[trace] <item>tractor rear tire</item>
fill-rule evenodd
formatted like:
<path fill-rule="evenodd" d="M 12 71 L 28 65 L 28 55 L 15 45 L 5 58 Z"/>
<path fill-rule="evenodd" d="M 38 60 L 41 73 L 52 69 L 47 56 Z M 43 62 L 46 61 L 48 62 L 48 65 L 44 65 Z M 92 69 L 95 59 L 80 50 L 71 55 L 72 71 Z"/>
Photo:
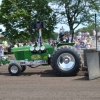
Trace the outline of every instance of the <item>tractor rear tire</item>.
<path fill-rule="evenodd" d="M 20 74 L 21 72 L 21 66 L 15 63 L 11 63 L 10 65 L 9 63 L 8 69 L 9 73 L 13 76 L 16 76 Z"/>
<path fill-rule="evenodd" d="M 71 46 L 62 46 L 58 48 L 54 51 L 54 52 L 51 57 L 51 66 L 55 73 L 59 76 L 72 76 L 77 75 L 77 74 L 79 71 L 82 64 L 82 57 L 78 50 Z"/>

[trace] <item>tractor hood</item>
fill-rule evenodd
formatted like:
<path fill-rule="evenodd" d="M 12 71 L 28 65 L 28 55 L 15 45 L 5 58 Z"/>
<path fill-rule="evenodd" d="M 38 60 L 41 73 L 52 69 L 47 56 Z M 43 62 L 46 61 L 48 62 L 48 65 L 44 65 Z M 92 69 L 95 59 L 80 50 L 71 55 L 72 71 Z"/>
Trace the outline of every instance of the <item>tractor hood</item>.
<path fill-rule="evenodd" d="M 30 50 L 30 46 L 24 46 L 20 47 L 16 47 L 12 48 L 12 52 L 21 51 L 29 51 Z"/>
<path fill-rule="evenodd" d="M 43 44 L 43 48 L 42 46 L 26 46 L 14 48 L 12 48 L 12 51 L 15 56 L 16 60 L 23 60 L 28 59 L 29 61 L 34 60 L 47 60 L 48 58 L 48 54 L 50 54 L 51 55 L 54 51 L 54 49 L 51 45 L 47 44 Z"/>
<path fill-rule="evenodd" d="M 29 51 L 32 46 L 23 46 L 21 47 L 16 47 L 12 48 L 12 52 L 25 51 Z M 52 48 L 49 44 L 44 44 L 45 48 L 47 49 Z M 33 47 L 35 47 L 34 45 Z"/>

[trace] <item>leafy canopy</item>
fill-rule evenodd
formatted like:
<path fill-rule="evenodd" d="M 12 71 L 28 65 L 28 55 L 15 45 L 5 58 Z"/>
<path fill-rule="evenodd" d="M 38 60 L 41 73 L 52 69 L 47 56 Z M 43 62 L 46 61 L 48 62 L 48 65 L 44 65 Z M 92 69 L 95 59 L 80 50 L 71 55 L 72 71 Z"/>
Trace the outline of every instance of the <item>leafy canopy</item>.
<path fill-rule="evenodd" d="M 100 0 L 47 0 L 49 1 L 53 4 L 51 5 L 54 5 L 54 10 L 57 16 L 57 18 L 58 22 L 66 24 L 69 26 L 70 31 L 73 30 L 75 30 L 80 24 L 87 25 L 88 25 L 94 22 L 95 16 L 94 16 L 96 12 L 97 16 L 99 16 L 100 8 Z M 99 22 L 100 22 L 99 18 L 98 21 Z"/>
<path fill-rule="evenodd" d="M 5 37 L 11 40 L 14 40 L 19 38 L 19 39 L 21 38 L 22 40 L 22 38 L 26 40 L 27 39 L 31 38 L 32 42 L 33 40 L 37 34 L 37 33 L 35 30 L 34 33 L 31 29 L 31 27 L 32 23 L 36 21 L 36 20 L 45 21 L 46 23 L 46 29 L 43 29 L 43 38 L 48 38 L 49 36 L 47 35 L 51 34 L 52 31 L 53 33 L 54 27 L 56 24 L 56 17 L 54 13 L 53 14 L 52 10 L 48 4 L 47 0 L 2 0 L 2 2 L 0 12 L 0 17 L 1 19 L 0 23 L 3 24 L 6 29 L 5 32 L 2 33 Z"/>

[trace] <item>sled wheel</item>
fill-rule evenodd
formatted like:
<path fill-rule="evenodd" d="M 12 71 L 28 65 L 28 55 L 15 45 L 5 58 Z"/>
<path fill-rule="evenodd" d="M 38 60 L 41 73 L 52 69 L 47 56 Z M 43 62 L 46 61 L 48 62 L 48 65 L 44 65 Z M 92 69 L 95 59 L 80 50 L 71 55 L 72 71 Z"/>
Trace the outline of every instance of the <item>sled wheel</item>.
<path fill-rule="evenodd" d="M 21 68 L 21 72 L 24 72 L 26 70 L 26 66 L 24 65 L 22 65 Z"/>
<path fill-rule="evenodd" d="M 19 65 L 15 63 L 11 63 L 8 68 L 9 73 L 14 76 L 16 76 L 20 74 L 21 73 L 21 69 L 20 65 Z"/>
<path fill-rule="evenodd" d="M 82 59 L 80 54 L 74 47 L 70 46 L 62 46 L 58 48 L 56 49 L 58 50 L 54 50 L 56 51 L 52 54 L 51 59 L 51 65 L 55 73 L 60 76 L 72 76 L 77 74 L 78 73 L 82 63 Z"/>

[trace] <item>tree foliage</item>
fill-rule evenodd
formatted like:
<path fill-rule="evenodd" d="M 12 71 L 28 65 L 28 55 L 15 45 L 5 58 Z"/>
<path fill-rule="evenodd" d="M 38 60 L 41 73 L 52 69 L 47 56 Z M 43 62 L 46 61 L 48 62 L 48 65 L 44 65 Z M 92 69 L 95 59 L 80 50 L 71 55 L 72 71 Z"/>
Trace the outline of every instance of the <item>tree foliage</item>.
<path fill-rule="evenodd" d="M 51 1 L 54 6 L 55 4 L 54 8 L 55 12 L 56 13 L 58 18 L 58 22 L 66 24 L 69 26 L 70 31 L 75 30 L 80 24 L 87 25 L 88 25 L 94 22 L 95 16 L 94 18 L 95 13 L 98 15 L 100 11 L 100 0 L 50 0 L 50 3 Z M 98 21 L 99 23 L 99 20 Z"/>
<path fill-rule="evenodd" d="M 57 40 L 58 36 L 58 33 L 53 32 L 51 35 L 51 37 L 53 40 Z"/>
<path fill-rule="evenodd" d="M 54 27 L 56 24 L 56 17 L 54 13 L 53 14 L 52 10 L 48 4 L 47 0 L 2 0 L 2 2 L 0 12 L 0 19 L 1 17 L 0 23 L 3 24 L 6 29 L 5 32 L 2 33 L 5 37 L 11 39 L 9 40 L 14 40 L 19 38 L 23 39 L 22 38 L 26 40 L 27 38 L 29 39 L 30 37 L 33 42 L 33 38 L 36 36 L 37 32 L 36 31 L 32 31 L 31 28 L 32 23 L 36 21 L 36 20 L 45 21 L 46 23 L 46 27 L 47 28 L 43 29 L 43 38 L 48 38 L 52 31 L 53 33 Z"/>

